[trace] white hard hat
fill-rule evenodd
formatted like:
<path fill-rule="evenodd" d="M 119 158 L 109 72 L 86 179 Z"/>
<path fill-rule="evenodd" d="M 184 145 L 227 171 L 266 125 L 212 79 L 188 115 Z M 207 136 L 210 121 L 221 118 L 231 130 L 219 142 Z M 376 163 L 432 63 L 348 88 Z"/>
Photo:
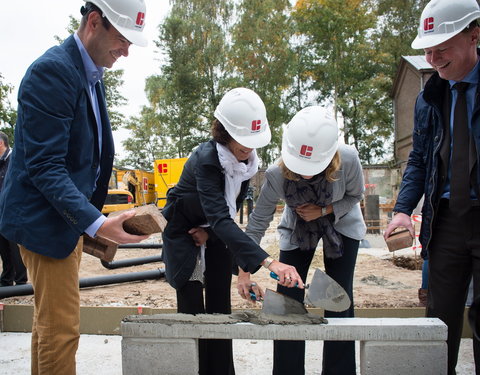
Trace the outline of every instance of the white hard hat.
<path fill-rule="evenodd" d="M 425 7 L 422 13 L 418 30 L 418 35 L 410 46 L 415 49 L 420 49 L 433 47 L 442 43 L 455 36 L 467 27 L 471 22 L 480 17 L 480 9 L 476 0 L 431 0 Z"/>
<path fill-rule="evenodd" d="M 146 6 L 144 0 L 84 0 L 85 2 L 89 2 L 97 6 L 112 25 L 130 42 L 136 45 L 143 47 L 147 45 L 147 40 L 142 33 L 145 25 L 145 20 Z"/>
<path fill-rule="evenodd" d="M 239 87 L 229 91 L 223 96 L 214 113 L 215 118 L 219 120 L 232 138 L 244 147 L 253 148 L 259 148 L 267 145 L 271 139 L 271 133 L 266 115 L 266 108 L 261 98 L 253 91 L 247 88 Z"/>
<path fill-rule="evenodd" d="M 320 173 L 325 170 L 332 160 L 338 148 L 338 125 L 331 112 L 320 106 L 310 106 L 301 110 L 293 117 L 284 130 L 281 153 L 283 161 L 288 169 L 297 174 L 307 176 L 312 176 Z"/>

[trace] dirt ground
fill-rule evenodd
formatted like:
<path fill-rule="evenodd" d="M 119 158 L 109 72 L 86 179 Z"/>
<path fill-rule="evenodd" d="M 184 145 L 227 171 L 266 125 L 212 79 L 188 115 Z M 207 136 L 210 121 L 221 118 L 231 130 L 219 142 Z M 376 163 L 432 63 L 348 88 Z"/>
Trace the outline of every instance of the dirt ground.
<path fill-rule="evenodd" d="M 398 255 L 388 252 L 381 235 L 370 235 L 366 236 L 371 245 L 370 248 L 361 248 L 357 259 L 354 284 L 354 303 L 356 307 L 411 307 L 418 306 L 418 289 L 421 283 L 421 258 L 411 250 Z M 81 306 L 144 306 L 157 308 L 176 309 L 176 299 L 174 290 L 163 278 L 155 280 L 146 280 L 81 289 Z M 150 271 L 164 268 L 164 263 L 158 262 L 111 270 L 104 267 L 99 259 L 85 253 L 82 258 L 80 278 L 93 278 L 104 275 L 123 274 L 145 271 Z M 162 252 L 158 249 L 118 249 L 114 261 L 158 255 Z M 274 221 L 262 241 L 262 246 L 273 258 L 278 258 L 278 246 Z M 262 267 L 253 277 L 262 287 L 275 289 L 276 282 L 269 277 L 269 272 Z M 232 282 L 232 308 L 249 308 L 253 305 L 239 297 L 236 288 L 236 276 Z M 32 304 L 33 296 L 10 297 L 0 301 L 5 304 Z M 323 254 L 320 247 L 315 256 L 311 270 L 315 267 L 323 268 Z M 153 235 L 146 243 L 161 243 L 160 235 Z M 405 269 L 405 264 L 417 266 L 418 270 Z M 394 263 L 404 265 L 398 267 Z"/>

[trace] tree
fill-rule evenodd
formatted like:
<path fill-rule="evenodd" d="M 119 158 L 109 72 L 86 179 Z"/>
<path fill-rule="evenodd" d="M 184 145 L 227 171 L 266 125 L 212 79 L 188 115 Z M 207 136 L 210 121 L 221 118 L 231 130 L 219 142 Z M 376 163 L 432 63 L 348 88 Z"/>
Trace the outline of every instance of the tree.
<path fill-rule="evenodd" d="M 194 147 L 210 137 L 209 127 L 213 119 L 213 114 L 228 76 L 226 65 L 226 32 L 231 14 L 232 5 L 229 0 L 214 1 L 206 0 L 173 0 L 171 4 L 171 11 L 159 29 L 159 39 L 155 44 L 165 52 L 165 62 L 161 69 L 161 74 L 148 78 L 146 87 L 151 109 L 157 116 L 156 132 L 163 141 L 169 142 L 161 147 L 166 156 L 184 157 L 189 154 Z"/>
<path fill-rule="evenodd" d="M 393 79 L 402 55 L 416 55 L 423 54 L 422 50 L 415 50 L 410 47 L 411 43 L 416 37 L 419 24 L 420 15 L 428 0 L 377 0 L 377 26 L 374 34 L 372 38 L 376 41 L 378 51 L 382 54 L 383 60 L 383 72 Z"/>
<path fill-rule="evenodd" d="M 235 78 L 239 84 L 252 89 L 262 98 L 266 105 L 267 115 L 272 133 L 272 140 L 270 145 L 257 150 L 264 165 L 269 165 L 278 155 L 281 144 L 281 126 L 288 121 L 296 108 L 298 104 L 287 101 L 287 91 L 293 83 L 295 55 L 290 45 L 290 40 L 293 30 L 289 22 L 290 4 L 288 0 L 243 0 L 238 6 L 239 11 L 238 20 L 232 28 L 231 68 L 235 74 Z"/>
<path fill-rule="evenodd" d="M 134 166 L 136 168 L 147 170 L 151 170 L 155 160 L 165 155 L 164 150 L 165 145 L 169 145 L 169 142 L 164 142 L 163 138 L 157 131 L 158 117 L 153 110 L 149 107 L 144 106 L 139 117 L 131 117 L 126 127 L 130 132 L 131 137 L 122 143 L 126 150 L 135 150 L 135 152 L 129 152 L 126 158 L 117 163 L 119 166 L 124 167 Z"/>
<path fill-rule="evenodd" d="M 336 115 L 340 111 L 344 124 L 344 139 L 347 144 L 352 143 L 358 148 L 362 162 L 371 161 L 376 156 L 381 157 L 385 152 L 385 144 L 391 140 L 392 131 L 391 104 L 388 95 L 384 90 L 384 74 L 381 70 L 382 65 L 378 63 L 378 54 L 370 38 L 374 30 L 376 19 L 373 4 L 367 0 L 348 0 L 341 2 L 334 0 L 298 0 L 293 14 L 301 33 L 307 37 L 306 46 L 310 52 L 309 63 L 314 80 L 311 88 L 319 91 L 319 101 L 331 100 Z"/>
<path fill-rule="evenodd" d="M 9 138 L 9 143 L 13 145 L 14 137 L 14 126 L 16 122 L 16 111 L 12 107 L 10 102 L 7 96 L 12 92 L 13 88 L 12 86 L 6 83 L 3 83 L 3 77 L 0 73 L 0 130 L 4 132 Z"/>

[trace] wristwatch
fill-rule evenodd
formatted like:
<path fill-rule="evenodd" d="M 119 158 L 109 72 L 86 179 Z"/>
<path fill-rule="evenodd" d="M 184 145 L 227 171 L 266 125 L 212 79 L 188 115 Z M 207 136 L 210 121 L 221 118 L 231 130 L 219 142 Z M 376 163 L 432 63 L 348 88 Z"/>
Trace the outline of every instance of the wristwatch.
<path fill-rule="evenodd" d="M 327 207 L 321 207 L 321 213 L 322 217 L 327 215 L 328 214 L 327 211 Z"/>

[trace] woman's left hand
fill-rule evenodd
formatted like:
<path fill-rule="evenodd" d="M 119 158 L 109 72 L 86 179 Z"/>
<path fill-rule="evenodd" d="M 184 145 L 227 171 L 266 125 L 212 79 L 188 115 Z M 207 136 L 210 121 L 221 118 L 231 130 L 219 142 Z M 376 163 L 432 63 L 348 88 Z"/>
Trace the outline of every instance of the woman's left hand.
<path fill-rule="evenodd" d="M 250 277 L 250 273 L 242 271 L 239 267 L 239 273 L 237 281 L 237 289 L 240 296 L 244 299 L 250 302 L 262 301 L 264 296 L 264 292 L 262 288 L 255 282 L 251 281 Z M 252 290 L 255 294 L 256 300 L 252 300 L 250 293 Z"/>
<path fill-rule="evenodd" d="M 190 234 L 196 246 L 201 246 L 205 244 L 208 239 L 208 232 L 203 229 L 205 228 L 199 227 L 194 227 L 188 231 L 188 234 Z"/>
<path fill-rule="evenodd" d="M 297 215 L 301 217 L 304 221 L 312 221 L 317 219 L 322 216 L 322 209 L 321 207 L 311 203 L 307 203 L 302 205 L 295 208 Z M 327 205 L 327 213 L 328 211 L 329 205 L 328 207 Z"/>

